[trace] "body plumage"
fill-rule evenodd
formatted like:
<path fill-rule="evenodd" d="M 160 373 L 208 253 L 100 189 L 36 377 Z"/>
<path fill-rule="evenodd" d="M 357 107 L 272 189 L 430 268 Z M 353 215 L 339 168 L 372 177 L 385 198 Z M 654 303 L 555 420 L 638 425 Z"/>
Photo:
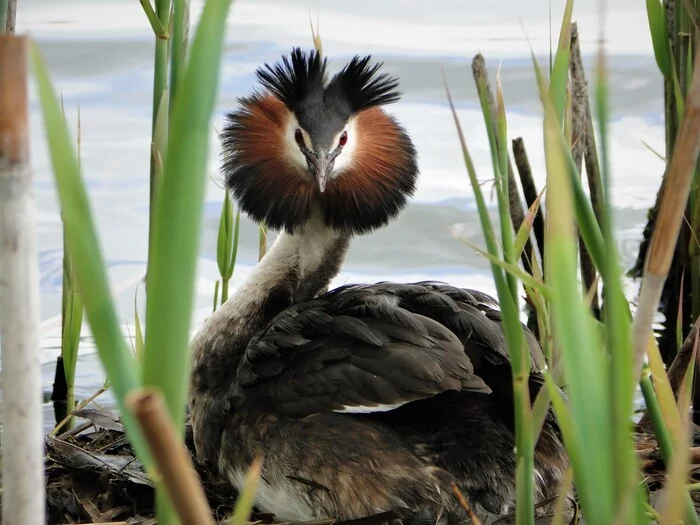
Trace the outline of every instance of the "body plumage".
<path fill-rule="evenodd" d="M 283 231 L 247 281 L 207 321 L 193 341 L 194 363 L 189 400 L 198 459 L 212 462 L 237 487 L 254 457 L 263 456 L 263 473 L 256 504 L 281 519 L 293 521 L 339 517 L 350 519 L 388 511 L 406 523 L 454 523 L 467 519 L 450 491 L 452 482 L 461 488 L 474 506 L 495 515 L 509 511 L 515 500 L 515 470 L 512 377 L 498 306 L 488 295 L 439 283 L 348 285 L 326 292 L 327 286 L 339 271 L 352 236 L 367 233 L 386 224 L 399 213 L 414 190 L 418 173 L 416 152 L 406 131 L 380 107 L 398 99 L 397 81 L 359 56 L 328 81 L 325 62 L 316 54 L 295 51 L 280 63 L 258 70 L 264 90 L 241 100 L 240 108 L 229 116 L 223 135 L 223 170 L 227 185 L 241 209 L 254 219 Z M 549 413 L 535 451 L 537 500 L 554 496 L 568 464 L 554 417 Z M 526 331 L 533 364 L 529 383 L 533 399 L 542 384 L 543 354 L 534 337 Z"/>

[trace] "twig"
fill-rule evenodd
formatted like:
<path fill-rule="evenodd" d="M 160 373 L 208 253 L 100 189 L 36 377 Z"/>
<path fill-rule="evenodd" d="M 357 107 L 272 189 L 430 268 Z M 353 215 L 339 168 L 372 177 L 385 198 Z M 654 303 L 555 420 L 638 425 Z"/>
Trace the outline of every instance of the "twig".
<path fill-rule="evenodd" d="M 83 408 L 88 404 L 107 391 L 107 387 L 103 386 L 94 393 L 89 397 L 76 406 L 74 410 L 69 414 L 61 421 L 55 427 L 50 434 L 51 437 L 55 437 L 58 432 L 72 417 L 73 413 L 77 412 Z"/>
<path fill-rule="evenodd" d="M 667 191 L 663 195 L 655 230 L 651 240 L 638 302 L 638 307 L 634 321 L 634 337 L 636 353 L 634 377 L 640 376 L 647 345 L 652 333 L 651 327 L 672 260 L 683 216 L 685 211 L 693 175 L 700 151 L 700 53 L 696 57 L 692 83 L 688 91 L 684 117 L 668 171 Z"/>
<path fill-rule="evenodd" d="M 464 496 L 455 483 L 452 483 L 452 488 L 453 492 L 459 503 L 465 511 L 470 519 L 473 525 L 481 525 L 481 521 L 476 515 Z"/>
<path fill-rule="evenodd" d="M 128 521 L 122 521 L 118 522 L 96 522 L 85 524 L 86 525 L 128 525 Z"/>
<path fill-rule="evenodd" d="M 15 525 L 29 525 L 45 522 L 45 501 L 43 459 L 43 440 L 41 398 L 41 373 L 38 344 L 39 306 L 37 249 L 35 235 L 35 208 L 32 191 L 32 180 L 29 162 L 29 128 L 27 70 L 28 41 L 26 37 L 7 36 L 0 36 L 0 336 L 2 364 L 2 404 L 3 418 L 2 467 L 3 491 L 2 522 Z"/>
<path fill-rule="evenodd" d="M 571 57 L 570 68 L 572 83 L 572 153 L 575 164 L 580 174 L 582 173 L 582 163 L 586 147 L 589 142 L 593 142 L 593 148 L 595 148 L 595 136 L 587 134 L 587 125 L 590 118 L 590 109 L 587 85 L 581 55 L 577 23 L 573 23 L 571 27 Z M 582 238 L 579 235 L 579 249 L 582 279 L 586 290 L 590 290 L 596 279 L 597 272 L 591 257 Z M 595 315 L 599 318 L 600 311 L 597 292 L 592 296 L 591 307 Z M 589 176 L 589 187 L 591 187 L 591 180 Z"/>
<path fill-rule="evenodd" d="M 497 117 L 496 106 L 493 93 L 489 81 L 484 58 L 481 54 L 477 54 L 472 61 L 472 70 L 474 78 L 478 86 L 479 79 L 483 79 L 486 90 L 491 117 L 491 124 L 493 127 L 497 145 L 499 149 L 507 146 L 498 143 L 498 137 L 495 131 L 497 128 Z M 515 179 L 511 162 L 509 156 L 508 161 L 508 174 L 509 206 L 512 224 L 516 234 L 524 220 L 525 215 Z M 529 238 L 521 257 L 524 269 L 531 274 L 531 265 L 529 259 L 532 248 Z"/>
<path fill-rule="evenodd" d="M 157 390 L 144 388 L 132 392 L 126 399 L 127 406 L 139 422 L 171 501 L 183 523 L 194 525 L 214 525 L 212 513 L 191 460 L 176 432 L 166 408 L 161 394 Z"/>

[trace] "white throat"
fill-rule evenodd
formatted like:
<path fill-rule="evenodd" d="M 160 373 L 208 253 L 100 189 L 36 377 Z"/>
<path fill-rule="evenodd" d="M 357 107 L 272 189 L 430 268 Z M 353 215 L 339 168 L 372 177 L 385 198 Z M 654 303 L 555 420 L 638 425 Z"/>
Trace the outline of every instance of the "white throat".
<path fill-rule="evenodd" d="M 241 284 L 229 298 L 212 316 L 235 317 L 244 312 L 250 312 L 261 306 L 274 288 L 289 285 L 296 286 L 295 294 L 302 287 L 306 293 L 311 280 L 314 287 L 319 271 L 326 282 L 321 283 L 321 288 L 328 285 L 338 272 L 344 258 L 350 237 L 327 226 L 318 212 L 313 214 L 301 229 L 293 234 L 282 232 L 277 238 L 266 254 L 253 270 L 245 282 Z M 311 290 L 312 294 L 319 290 Z"/>
<path fill-rule="evenodd" d="M 259 281 L 268 287 L 271 282 L 277 282 L 280 274 L 288 274 L 290 268 L 297 268 L 301 280 L 313 272 L 322 264 L 324 257 L 332 246 L 337 242 L 341 235 L 336 231 L 326 225 L 319 214 L 313 214 L 311 219 L 305 224 L 300 232 L 292 234 L 282 232 L 277 238 L 267 253 L 254 269 L 248 281 Z"/>

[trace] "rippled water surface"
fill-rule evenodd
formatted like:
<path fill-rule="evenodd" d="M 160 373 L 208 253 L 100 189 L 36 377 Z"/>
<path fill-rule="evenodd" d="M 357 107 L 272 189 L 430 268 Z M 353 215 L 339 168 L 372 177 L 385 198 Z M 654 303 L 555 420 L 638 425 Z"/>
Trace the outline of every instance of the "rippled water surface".
<path fill-rule="evenodd" d="M 320 1 L 321 34 L 332 71 L 354 54 L 371 54 L 385 62 L 387 70 L 400 78 L 405 97 L 390 109 L 411 133 L 420 154 L 421 178 L 416 198 L 398 220 L 383 230 L 355 241 L 336 284 L 350 281 L 440 279 L 493 292 L 488 264 L 455 238 L 455 234 L 482 244 L 474 202 L 443 89 L 441 71 L 445 70 L 481 180 L 491 178 L 490 158 L 469 64 L 476 53 L 484 52 L 493 82 L 500 64 L 509 116 L 509 138 L 524 137 L 539 186 L 543 183 L 541 115 L 525 34 L 545 65 L 550 41 L 548 0 L 443 0 L 431 2 L 408 0 Z M 132 0 L 21 0 L 17 32 L 28 32 L 38 41 L 47 60 L 56 88 L 61 91 L 71 128 L 75 131 L 79 105 L 82 124 L 82 162 L 125 332 L 133 333 L 134 289 L 145 271 L 148 216 L 148 176 L 153 36 L 138 3 Z M 643 4 L 632 0 L 615 0 L 606 16 L 613 117 L 611 142 L 617 233 L 625 266 L 633 263 L 648 207 L 653 203 L 664 165 L 643 143 L 663 153 L 662 89 L 651 48 Z M 294 45 L 310 46 L 309 9 L 316 14 L 317 0 L 236 0 L 229 18 L 226 48 L 214 126 L 220 129 L 223 115 L 254 85 L 254 71 L 262 62 L 275 60 Z M 59 346 L 62 257 L 61 226 L 39 109 L 33 96 L 31 110 L 41 283 L 42 354 L 45 389 L 50 391 Z M 212 143 L 204 235 L 200 253 L 196 323 L 209 312 L 216 277 L 215 244 L 222 193 L 217 181 L 218 144 Z M 589 75 L 601 27 L 597 0 L 578 0 L 575 12 Z M 86 328 L 78 370 L 78 398 L 85 398 L 101 386 L 104 377 Z M 240 249 L 234 285 L 244 279 L 257 258 L 257 229 L 247 219 L 242 223 Z M 552 0 L 554 44 L 564 0 Z M 198 20 L 202 3 L 193 2 L 192 21 Z M 108 394 L 100 399 L 108 406 L 112 401 Z M 47 426 L 53 416 L 47 403 Z"/>

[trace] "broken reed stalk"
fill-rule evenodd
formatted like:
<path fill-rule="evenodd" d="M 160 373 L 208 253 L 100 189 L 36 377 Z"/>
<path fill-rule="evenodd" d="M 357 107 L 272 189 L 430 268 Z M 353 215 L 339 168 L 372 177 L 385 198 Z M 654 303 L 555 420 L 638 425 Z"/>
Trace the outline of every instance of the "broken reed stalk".
<path fill-rule="evenodd" d="M 700 151 L 700 52 L 695 57 L 692 83 L 687 94 L 684 115 L 667 175 L 667 188 L 663 195 L 655 228 L 650 244 L 633 327 L 636 353 L 635 358 L 635 379 L 639 378 L 649 338 L 653 337 L 652 324 L 661 296 L 664 284 L 670 268 L 689 194 L 691 183 Z"/>
<path fill-rule="evenodd" d="M 689 333 L 670 366 L 668 370 L 668 379 L 675 395 L 678 396 L 683 378 L 689 365 L 695 343 L 700 333 L 700 317 L 695 322 Z"/>
<path fill-rule="evenodd" d="M 582 174 L 582 166 L 587 144 L 592 141 L 595 151 L 595 137 L 588 134 L 589 123 L 592 128 L 592 123 L 590 119 L 590 105 L 584 67 L 582 61 L 577 23 L 574 22 L 571 27 L 571 58 L 570 65 L 572 100 L 572 155 L 579 174 Z M 585 291 L 591 290 L 596 282 L 597 271 L 583 239 L 579 236 L 579 254 L 582 278 Z M 600 310 L 597 292 L 593 293 L 591 303 L 592 312 L 599 318 Z M 589 188 L 595 178 L 588 177 Z M 595 216 L 599 216 L 597 211 Z"/>
<path fill-rule="evenodd" d="M 693 351 L 694 346 L 700 332 L 700 317 L 695 322 L 679 350 L 673 360 L 667 372 L 669 383 L 677 399 L 683 379 L 688 368 Z M 649 428 L 651 421 L 649 411 L 645 409 L 644 413 L 637 426 L 640 430 L 645 430 Z"/>
<path fill-rule="evenodd" d="M 126 400 L 127 405 L 139 423 L 157 466 L 160 477 L 182 522 L 191 525 L 214 525 L 212 513 L 190 457 L 175 429 L 160 392 L 153 388 L 141 388 L 130 393 Z"/>
<path fill-rule="evenodd" d="M 587 82 L 579 44 L 577 24 L 573 23 L 572 28 L 571 61 L 570 70 L 572 75 L 574 91 L 573 103 L 581 102 L 585 114 L 583 135 L 585 139 L 582 144 L 584 161 L 592 209 L 599 225 L 602 217 L 603 199 L 602 180 L 591 108 Z M 577 161 L 577 166 L 581 173 L 581 163 Z M 578 93 L 578 86 L 582 91 Z"/>
<path fill-rule="evenodd" d="M 14 34 L 15 30 L 15 24 L 17 4 L 17 0 L 0 0 L 0 34 Z"/>
<path fill-rule="evenodd" d="M 17 0 L 8 0 L 5 30 L 5 33 L 11 35 L 15 33 L 16 21 L 17 4 Z"/>
<path fill-rule="evenodd" d="M 472 71 L 475 82 L 479 86 L 479 80 L 482 79 L 486 88 L 488 103 L 497 146 L 500 149 L 507 145 L 498 143 L 497 124 L 497 116 L 495 100 L 489 81 L 484 58 L 481 54 L 477 54 L 472 61 Z M 518 189 L 514 176 L 512 164 L 509 156 L 508 159 L 508 189 L 509 207 L 512 224 L 515 232 L 519 231 L 525 216 Z M 521 258 L 525 272 L 532 273 L 531 265 L 529 258 L 532 251 L 532 246 L 529 238 L 525 245 Z"/>
<path fill-rule="evenodd" d="M 42 390 L 38 338 L 39 312 L 39 278 L 35 232 L 35 211 L 32 192 L 32 181 L 29 163 L 29 131 L 27 61 L 28 39 L 24 37 L 0 36 L 0 334 L 2 361 L 3 430 L 2 453 L 2 522 L 14 525 L 32 525 L 45 522 L 45 501 L 43 459 Z"/>
<path fill-rule="evenodd" d="M 528 208 L 537 200 L 538 194 L 523 139 L 519 137 L 513 140 L 512 145 L 513 155 L 521 183 Z M 541 263 L 539 268 L 544 268 L 544 242 L 545 220 L 545 212 L 542 206 L 540 206 L 537 213 L 534 218 L 533 230 L 537 244 Z"/>

